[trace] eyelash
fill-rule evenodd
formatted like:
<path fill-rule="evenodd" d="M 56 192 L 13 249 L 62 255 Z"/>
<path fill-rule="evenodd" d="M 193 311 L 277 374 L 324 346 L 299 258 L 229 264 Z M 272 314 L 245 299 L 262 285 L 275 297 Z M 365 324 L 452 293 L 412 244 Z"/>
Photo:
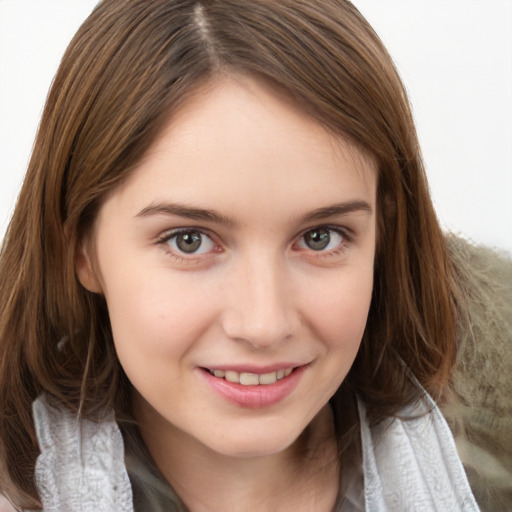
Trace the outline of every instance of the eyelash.
<path fill-rule="evenodd" d="M 156 243 L 163 246 L 169 255 L 181 263 L 194 263 L 198 258 L 202 258 L 204 254 L 211 254 L 212 251 L 201 253 L 192 252 L 188 254 L 185 252 L 179 252 L 168 245 L 170 241 L 177 238 L 180 234 L 193 233 L 198 233 L 202 236 L 208 238 L 214 246 L 214 252 L 221 252 L 220 246 L 213 240 L 211 235 L 199 228 L 179 228 L 166 233 L 157 239 Z M 307 234 L 316 231 L 326 230 L 332 233 L 335 233 L 341 237 L 341 241 L 337 247 L 326 251 L 322 250 L 316 251 L 310 248 L 299 248 L 298 250 L 305 251 L 310 253 L 309 257 L 314 258 L 323 258 L 337 256 L 343 254 L 352 241 L 352 236 L 348 229 L 343 229 L 337 226 L 321 225 L 307 229 L 297 236 L 293 244 L 295 246 L 302 241 Z"/>

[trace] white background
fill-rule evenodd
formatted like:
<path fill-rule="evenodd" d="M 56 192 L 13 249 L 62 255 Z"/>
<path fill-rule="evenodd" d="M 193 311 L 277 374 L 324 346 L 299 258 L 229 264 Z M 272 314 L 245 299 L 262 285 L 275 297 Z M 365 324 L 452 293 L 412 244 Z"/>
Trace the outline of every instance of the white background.
<path fill-rule="evenodd" d="M 411 98 L 435 204 L 444 227 L 479 242 L 505 249 L 512 254 L 512 0 L 353 0 L 355 4 L 367 18 L 381 37 L 396 62 Z M 64 49 L 80 24 L 96 4 L 96 0 L 0 0 L 0 240 L 5 231 L 27 163 L 46 95 Z"/>

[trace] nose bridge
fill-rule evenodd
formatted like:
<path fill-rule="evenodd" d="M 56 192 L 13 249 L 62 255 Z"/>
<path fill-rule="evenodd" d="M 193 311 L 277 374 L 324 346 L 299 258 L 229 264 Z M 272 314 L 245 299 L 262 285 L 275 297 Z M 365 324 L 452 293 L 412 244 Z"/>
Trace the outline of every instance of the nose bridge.
<path fill-rule="evenodd" d="M 290 291 L 289 278 L 286 267 L 278 256 L 269 251 L 259 251 L 247 255 L 239 260 L 233 273 L 229 285 L 229 298 L 224 317 L 224 330 L 229 337 L 245 341 L 256 347 L 265 347 L 281 342 L 292 335 L 297 320 Z"/>

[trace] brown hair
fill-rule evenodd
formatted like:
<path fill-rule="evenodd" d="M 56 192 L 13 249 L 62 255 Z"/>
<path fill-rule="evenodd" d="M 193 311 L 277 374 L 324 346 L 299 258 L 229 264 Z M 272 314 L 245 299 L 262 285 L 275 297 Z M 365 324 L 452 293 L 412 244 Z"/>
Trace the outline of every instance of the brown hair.
<path fill-rule="evenodd" d="M 378 240 L 373 297 L 366 331 L 354 367 L 333 400 L 334 409 L 346 411 L 337 415 L 339 436 L 346 435 L 357 421 L 354 405 L 355 391 L 367 402 L 373 422 L 390 415 L 419 394 L 408 385 L 407 367 L 427 390 L 437 397 L 447 380 L 455 355 L 456 287 L 442 235 L 430 199 L 412 117 L 404 90 L 391 60 L 376 34 L 349 1 L 339 0 L 103 0 L 83 24 L 65 54 L 49 94 L 26 177 L 2 249 L 0 263 L 0 441 L 0 492 L 9 493 L 14 501 L 30 508 L 38 505 L 33 473 L 38 450 L 31 414 L 31 402 L 44 390 L 64 405 L 90 419 L 109 407 L 124 408 L 129 404 L 130 387 L 116 358 L 104 299 L 83 289 L 77 281 L 74 264 L 76 245 L 90 227 L 105 196 L 123 180 L 148 149 L 178 105 L 217 73 L 247 73 L 287 92 L 309 114 L 336 133 L 349 139 L 378 162 Z"/>

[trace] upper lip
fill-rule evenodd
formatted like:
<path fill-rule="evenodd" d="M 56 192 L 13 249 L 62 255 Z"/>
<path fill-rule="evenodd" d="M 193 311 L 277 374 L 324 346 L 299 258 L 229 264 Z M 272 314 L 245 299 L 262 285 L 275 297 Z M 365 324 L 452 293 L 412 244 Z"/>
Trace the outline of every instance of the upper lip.
<path fill-rule="evenodd" d="M 309 363 L 298 363 L 277 363 L 263 366 L 251 364 L 224 364 L 203 366 L 203 368 L 210 370 L 234 371 L 240 373 L 248 373 L 261 375 L 271 373 L 290 368 L 294 369 L 301 366 L 304 366 Z"/>

